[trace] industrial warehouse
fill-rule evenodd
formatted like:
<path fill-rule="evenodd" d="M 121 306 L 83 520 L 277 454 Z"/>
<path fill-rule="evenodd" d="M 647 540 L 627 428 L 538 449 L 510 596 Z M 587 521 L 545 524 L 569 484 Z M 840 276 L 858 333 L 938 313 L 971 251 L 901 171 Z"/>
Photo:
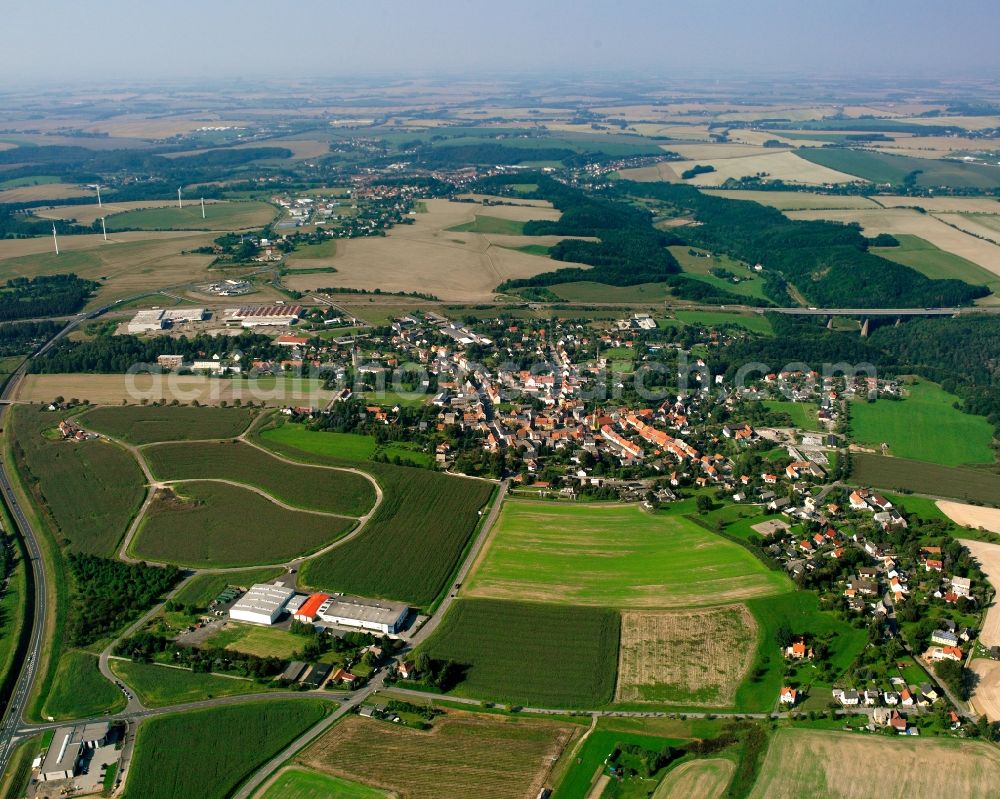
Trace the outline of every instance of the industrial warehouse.
<path fill-rule="evenodd" d="M 292 589 L 276 584 L 255 584 L 229 610 L 231 620 L 273 626 L 286 612 L 299 622 L 324 626 L 346 627 L 386 634 L 394 634 L 402 630 L 409 614 L 408 605 L 387 601 L 318 593 L 310 595 L 298 594 Z"/>

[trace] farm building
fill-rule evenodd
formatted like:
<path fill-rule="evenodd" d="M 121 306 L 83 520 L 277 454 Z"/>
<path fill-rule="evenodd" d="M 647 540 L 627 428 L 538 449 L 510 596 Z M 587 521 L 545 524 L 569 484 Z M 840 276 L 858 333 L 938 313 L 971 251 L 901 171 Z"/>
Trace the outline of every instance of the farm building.
<path fill-rule="evenodd" d="M 310 595 L 294 614 L 294 619 L 303 623 L 312 623 L 317 619 L 319 611 L 324 602 L 330 598 L 328 594 L 319 593 Z"/>
<path fill-rule="evenodd" d="M 254 584 L 242 598 L 233 605 L 229 612 L 230 618 L 234 620 L 267 625 L 273 624 L 281 614 L 289 601 L 295 594 L 294 590 L 275 584 Z"/>
<path fill-rule="evenodd" d="M 397 632 L 405 620 L 409 610 L 406 604 L 342 596 L 327 598 L 319 608 L 317 614 L 321 620 L 330 624 L 353 627 L 389 634 Z"/>

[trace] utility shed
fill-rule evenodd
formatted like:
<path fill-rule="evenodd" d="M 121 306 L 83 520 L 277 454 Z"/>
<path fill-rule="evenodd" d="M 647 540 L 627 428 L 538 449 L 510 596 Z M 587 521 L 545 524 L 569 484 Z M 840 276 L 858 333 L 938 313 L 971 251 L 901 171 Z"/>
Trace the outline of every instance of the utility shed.
<path fill-rule="evenodd" d="M 255 584 L 232 606 L 229 612 L 230 618 L 234 620 L 266 625 L 273 625 L 283 611 L 287 603 L 295 594 L 294 589 L 272 584 Z"/>

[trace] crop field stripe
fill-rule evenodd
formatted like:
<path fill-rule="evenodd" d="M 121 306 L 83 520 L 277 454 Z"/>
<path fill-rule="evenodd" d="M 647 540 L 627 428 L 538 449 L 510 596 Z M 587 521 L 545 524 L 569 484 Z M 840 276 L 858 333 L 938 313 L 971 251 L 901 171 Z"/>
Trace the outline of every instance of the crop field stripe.
<path fill-rule="evenodd" d="M 245 408 L 197 407 L 179 406 L 175 407 L 127 406 L 123 407 L 97 407 L 80 416 L 81 423 L 88 429 L 137 445 L 166 441 L 233 438 L 244 432 L 254 418 L 254 410 Z"/>
<path fill-rule="evenodd" d="M 852 470 L 851 479 L 854 484 L 871 486 L 903 493 L 916 493 L 961 500 L 965 502 L 995 503 L 1000 494 L 1000 476 L 991 470 L 943 466 L 927 462 L 863 453 L 851 453 Z"/>
<path fill-rule="evenodd" d="M 458 695 L 543 707 L 596 707 L 611 702 L 615 685 L 620 631 L 620 617 L 614 610 L 483 599 L 459 599 L 450 609 L 442 624 L 423 648 L 434 658 L 450 659 L 468 667 L 466 678 L 454 691 Z"/>

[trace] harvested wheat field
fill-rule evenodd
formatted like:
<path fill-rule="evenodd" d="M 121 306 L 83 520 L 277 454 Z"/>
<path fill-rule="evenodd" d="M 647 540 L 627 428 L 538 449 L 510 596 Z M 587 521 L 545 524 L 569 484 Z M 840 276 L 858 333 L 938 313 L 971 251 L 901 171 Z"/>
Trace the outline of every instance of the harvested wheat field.
<path fill-rule="evenodd" d="M 988 744 L 971 741 L 901 737 L 890 738 L 852 733 L 782 729 L 775 733 L 750 799 L 799 799 L 803 797 L 830 799 L 867 799 L 876 793 L 880 799 L 908 799 L 943 796 L 953 799 L 986 799 L 996 796 L 1000 777 L 1000 750 Z"/>
<path fill-rule="evenodd" d="M 264 403 L 270 407 L 278 407 L 289 404 L 304 405 L 326 404 L 334 398 L 335 392 L 322 389 L 323 380 L 316 378 L 299 378 L 292 376 L 264 376 L 252 381 L 221 379 L 205 375 L 184 375 L 170 373 L 157 375 L 143 374 L 132 375 L 114 374 L 29 374 L 19 385 L 15 399 L 19 402 L 47 403 L 57 396 L 72 397 L 99 405 L 120 405 L 123 400 L 131 404 L 164 400 L 215 405 L 224 401 L 231 403 L 238 398 L 242 402 Z"/>
<path fill-rule="evenodd" d="M 679 175 L 674 168 L 677 162 L 668 162 L 664 161 L 645 167 L 621 170 L 619 174 L 623 179 L 641 182 L 655 182 L 660 181 L 674 183 L 681 182 Z"/>
<path fill-rule="evenodd" d="M 732 761 L 721 758 L 712 758 L 687 762 L 670 772 L 660 784 L 653 795 L 653 799 L 719 799 L 725 790 L 735 770 L 735 765 Z"/>
<path fill-rule="evenodd" d="M 353 716 L 338 724 L 300 755 L 298 761 L 314 770 L 395 792 L 402 799 L 516 799 L 535 799 L 543 788 L 553 765 L 567 746 L 583 731 L 582 727 L 555 721 L 478 715 L 452 711 L 434 721 L 431 731 L 419 731 L 385 722 Z"/>
<path fill-rule="evenodd" d="M 759 145 L 749 144 L 719 143 L 698 143 L 696 144 L 684 144 L 670 145 L 668 149 L 688 160 L 744 157 L 761 155 L 767 153 Z"/>
<path fill-rule="evenodd" d="M 974 237 L 947 225 L 935 217 L 906 208 L 891 208 L 887 209 L 827 210 L 789 211 L 784 213 L 791 219 L 810 220 L 821 219 L 845 223 L 859 222 L 866 237 L 882 233 L 915 235 L 930 242 L 940 249 L 953 253 L 977 264 L 992 273 L 1000 275 L 1000 246 Z"/>
<path fill-rule="evenodd" d="M 76 184 L 58 183 L 51 183 L 13 188 L 0 191 L 0 204 L 9 203 L 28 202 L 36 200 L 41 200 L 95 196 L 94 190 Z"/>
<path fill-rule="evenodd" d="M 953 213 L 977 213 L 1000 214 L 1000 203 L 997 199 L 985 197 L 916 197 L 879 195 L 878 203 L 887 207 L 908 207 L 918 206 L 930 212 Z"/>
<path fill-rule="evenodd" d="M 1000 218 L 993 215 L 940 214 L 936 216 L 943 222 L 955 227 L 973 236 L 985 239 L 994 243 L 1000 241 Z"/>
<path fill-rule="evenodd" d="M 978 561 L 981 569 L 987 577 L 995 590 L 1000 589 L 1000 545 L 964 539 L 958 539 L 964 545 Z M 1000 645 L 1000 603 L 995 599 L 993 604 L 989 607 L 978 639 L 986 646 Z"/>
<path fill-rule="evenodd" d="M 714 166 L 715 171 L 698 175 L 686 182 L 700 186 L 719 186 L 730 178 L 737 179 L 766 172 L 771 179 L 779 179 L 787 182 L 809 184 L 844 183 L 858 180 L 855 176 L 812 163 L 791 152 L 776 152 L 737 158 L 711 158 L 672 163 L 672 169 L 679 174 L 699 164 Z"/>
<path fill-rule="evenodd" d="M 336 255 L 328 262 L 338 270 L 335 274 L 288 275 L 284 282 L 290 288 L 305 292 L 332 285 L 348 288 L 379 288 L 384 291 L 429 293 L 447 301 L 474 302 L 493 299 L 496 287 L 507 279 L 529 277 L 561 266 L 538 256 L 492 245 L 493 234 L 454 231 L 449 228 L 475 221 L 476 215 L 520 222 L 536 219 L 558 219 L 559 212 L 551 208 L 518 205 L 492 206 L 427 199 L 428 212 L 415 215 L 415 224 L 397 226 L 385 237 L 338 240 Z M 524 243 L 542 243 L 533 237 L 524 237 Z"/>
<path fill-rule="evenodd" d="M 1000 509 L 972 505 L 946 500 L 940 500 L 936 503 L 938 508 L 956 524 L 984 529 L 991 532 L 1000 533 Z"/>
<path fill-rule="evenodd" d="M 991 721 L 1000 721 L 1000 662 L 982 658 L 975 658 L 970 665 L 970 669 L 978 676 L 970 701 L 973 708 L 977 713 L 985 715 Z"/>
<path fill-rule="evenodd" d="M 757 623 L 744 605 L 668 612 L 625 611 L 622 615 L 616 702 L 678 703 L 700 707 L 727 707 L 733 705 L 737 688 L 750 668 L 756 651 Z"/>

